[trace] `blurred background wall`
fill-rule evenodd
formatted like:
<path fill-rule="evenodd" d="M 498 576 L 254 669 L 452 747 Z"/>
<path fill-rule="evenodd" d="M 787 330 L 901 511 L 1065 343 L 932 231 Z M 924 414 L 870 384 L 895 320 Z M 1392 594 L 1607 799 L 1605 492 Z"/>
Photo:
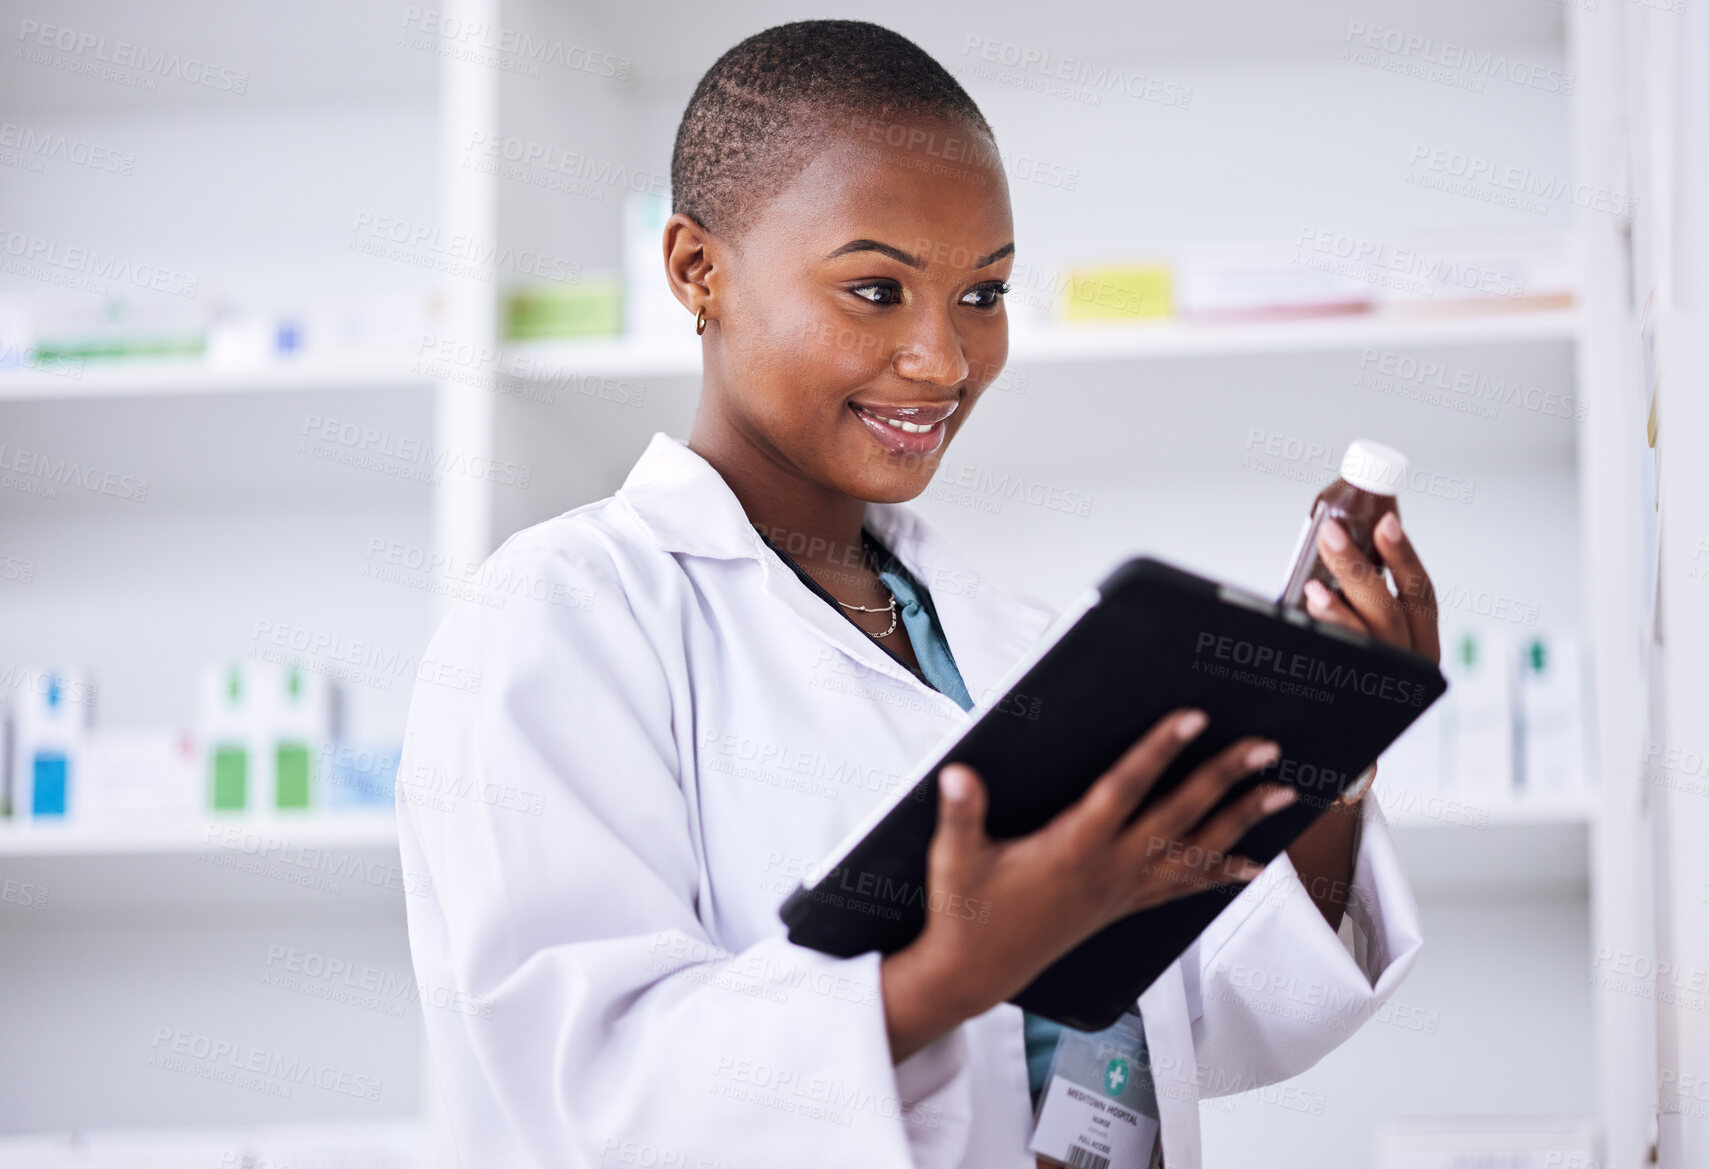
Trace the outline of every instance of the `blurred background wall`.
<path fill-rule="evenodd" d="M 479 563 L 508 533 L 614 490 L 654 430 L 688 435 L 699 377 L 690 319 L 666 295 L 657 252 L 675 123 L 699 74 L 742 36 L 790 18 L 859 15 L 910 35 L 962 80 L 996 130 L 1017 218 L 1011 361 L 918 506 L 1002 586 L 1062 604 L 1117 560 L 1141 550 L 1272 593 L 1308 504 L 1356 436 L 1392 442 L 1413 460 L 1400 508 L 1437 581 L 1456 700 L 1410 735 L 1377 785 L 1419 893 L 1429 945 L 1395 1004 L 1304 1078 L 1204 1104 L 1207 1165 L 1399 1166 L 1402 1148 L 1571 1150 L 1626 1167 L 1648 1153 L 1656 1113 L 1696 1123 L 1668 1035 L 1700 1007 L 1657 1004 L 1657 963 L 1689 968 L 1649 858 L 1669 855 L 1666 804 L 1696 796 L 1705 744 L 1665 725 L 1657 599 L 1701 608 L 1692 521 L 1673 526 L 1681 554 L 1663 559 L 1652 399 L 1667 365 L 1697 373 L 1672 262 L 1694 246 L 1688 61 L 1704 64 L 1700 14 L 1656 0 L 1219 0 L 1205 4 L 728 5 L 510 0 L 292 5 L 5 0 L 0 136 L 0 669 L 10 699 L 9 810 L 0 837 L 0 1163 L 230 1163 L 235 1150 L 285 1163 L 447 1164 L 419 1012 L 466 1008 L 412 982 L 402 898 L 429 895 L 397 867 L 390 772 L 429 634 L 448 605 L 506 602 Z M 220 1054 L 235 1049 L 334 1067 L 344 1088 L 219 1078 Z"/>

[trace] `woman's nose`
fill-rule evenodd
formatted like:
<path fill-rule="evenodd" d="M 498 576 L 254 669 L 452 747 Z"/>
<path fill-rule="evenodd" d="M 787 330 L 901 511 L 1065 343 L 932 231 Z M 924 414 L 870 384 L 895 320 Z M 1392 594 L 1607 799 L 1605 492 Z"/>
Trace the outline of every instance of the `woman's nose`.
<path fill-rule="evenodd" d="M 970 373 L 960 336 L 948 318 L 935 316 L 924 320 L 904 339 L 893 361 L 894 372 L 905 378 L 947 387 L 960 384 Z"/>

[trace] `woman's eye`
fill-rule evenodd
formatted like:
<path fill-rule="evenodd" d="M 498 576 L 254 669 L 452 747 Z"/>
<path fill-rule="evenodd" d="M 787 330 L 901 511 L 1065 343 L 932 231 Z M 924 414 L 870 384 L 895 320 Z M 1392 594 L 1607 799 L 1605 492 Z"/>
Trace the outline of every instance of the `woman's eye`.
<path fill-rule="evenodd" d="M 961 303 L 974 307 L 984 309 L 994 308 L 1011 287 L 1007 282 L 978 285 L 962 297 Z"/>
<path fill-rule="evenodd" d="M 856 286 L 850 289 L 853 294 L 872 303 L 882 305 L 899 304 L 902 300 L 901 288 L 889 282 L 881 282 Z"/>

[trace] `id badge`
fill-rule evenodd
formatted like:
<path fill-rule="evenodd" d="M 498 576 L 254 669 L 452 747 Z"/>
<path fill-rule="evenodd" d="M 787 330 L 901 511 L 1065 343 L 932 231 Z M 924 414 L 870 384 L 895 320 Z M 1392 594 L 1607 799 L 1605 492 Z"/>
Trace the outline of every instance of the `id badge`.
<path fill-rule="evenodd" d="M 1131 1010 L 1104 1032 L 1088 1033 L 1066 1028 L 1060 1032 L 1029 1147 L 1031 1152 L 1072 1169 L 1148 1169 L 1159 1129 L 1156 1100 L 1141 1019 L 1136 1011 Z"/>

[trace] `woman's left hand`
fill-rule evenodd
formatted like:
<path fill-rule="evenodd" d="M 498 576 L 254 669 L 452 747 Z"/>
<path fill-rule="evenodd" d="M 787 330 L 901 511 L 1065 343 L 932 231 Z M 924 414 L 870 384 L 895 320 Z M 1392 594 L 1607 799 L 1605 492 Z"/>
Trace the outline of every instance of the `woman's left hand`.
<path fill-rule="evenodd" d="M 1327 519 L 1320 530 L 1317 547 L 1321 558 L 1340 586 L 1339 595 L 1315 580 L 1307 583 L 1305 593 L 1308 612 L 1315 618 L 1354 629 L 1440 663 L 1437 601 L 1431 581 L 1401 525 L 1397 513 L 1389 512 L 1378 525 L 1374 534 L 1377 550 L 1392 575 L 1398 595 L 1391 594 L 1382 571 L 1361 553 L 1336 521 Z"/>

